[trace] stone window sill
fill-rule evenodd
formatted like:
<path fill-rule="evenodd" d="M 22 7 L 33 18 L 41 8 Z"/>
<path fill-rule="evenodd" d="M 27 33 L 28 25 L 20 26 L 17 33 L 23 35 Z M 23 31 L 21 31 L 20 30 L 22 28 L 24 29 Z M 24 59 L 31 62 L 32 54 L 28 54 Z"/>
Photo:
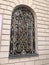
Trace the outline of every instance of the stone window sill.
<path fill-rule="evenodd" d="M 36 53 L 32 53 L 34 54 L 30 54 L 22 55 L 11 55 L 10 53 L 9 58 L 9 59 L 20 58 L 25 58 L 29 57 L 27 58 L 31 57 L 35 57 L 39 55 Z"/>

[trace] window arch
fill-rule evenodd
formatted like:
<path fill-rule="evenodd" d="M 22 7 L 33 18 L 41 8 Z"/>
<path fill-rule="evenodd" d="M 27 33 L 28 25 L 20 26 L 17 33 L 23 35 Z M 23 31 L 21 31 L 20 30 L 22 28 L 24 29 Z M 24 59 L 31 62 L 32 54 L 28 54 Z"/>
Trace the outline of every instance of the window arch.
<path fill-rule="evenodd" d="M 35 53 L 35 24 L 34 11 L 29 7 L 25 5 L 17 5 L 19 6 L 15 7 L 14 11 L 12 13 L 11 25 L 11 29 L 10 40 L 10 54 L 8 55 L 13 56 L 24 56 L 33 55 L 31 54 Z"/>

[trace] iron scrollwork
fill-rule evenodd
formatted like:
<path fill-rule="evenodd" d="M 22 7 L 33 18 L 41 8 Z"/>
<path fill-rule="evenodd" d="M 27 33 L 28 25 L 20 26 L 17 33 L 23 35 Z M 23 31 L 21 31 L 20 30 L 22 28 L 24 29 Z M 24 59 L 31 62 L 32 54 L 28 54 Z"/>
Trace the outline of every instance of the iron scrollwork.
<path fill-rule="evenodd" d="M 35 36 L 34 25 L 34 17 L 31 11 L 25 7 L 19 7 L 16 9 L 15 10 L 12 15 L 12 19 L 11 28 L 11 35 L 10 48 L 10 54 L 17 55 L 21 54 L 19 55 L 23 54 L 22 55 L 28 54 L 32 54 L 35 50 L 35 41 L 34 43 L 35 39 L 34 41 Z"/>

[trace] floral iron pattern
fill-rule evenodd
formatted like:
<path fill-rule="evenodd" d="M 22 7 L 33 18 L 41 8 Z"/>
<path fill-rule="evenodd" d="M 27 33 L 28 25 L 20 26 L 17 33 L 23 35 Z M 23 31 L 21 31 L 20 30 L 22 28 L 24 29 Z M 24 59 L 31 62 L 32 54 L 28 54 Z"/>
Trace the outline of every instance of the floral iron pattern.
<path fill-rule="evenodd" d="M 34 28 L 35 30 L 34 21 L 34 17 L 31 11 L 25 7 L 19 7 L 16 9 L 15 10 L 12 15 L 11 29 L 11 35 L 10 39 L 11 37 L 10 46 L 10 54 L 13 55 L 11 54 L 16 55 L 23 54 L 23 55 L 27 54 L 31 54 L 34 53 L 35 49 L 35 32 Z"/>

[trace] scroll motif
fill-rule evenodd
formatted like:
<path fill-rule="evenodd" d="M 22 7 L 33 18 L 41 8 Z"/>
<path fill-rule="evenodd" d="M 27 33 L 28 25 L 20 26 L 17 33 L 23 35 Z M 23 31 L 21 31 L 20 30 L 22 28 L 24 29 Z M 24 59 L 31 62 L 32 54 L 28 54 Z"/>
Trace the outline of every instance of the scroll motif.
<path fill-rule="evenodd" d="M 11 45 L 10 52 L 12 54 L 16 54 L 14 55 L 19 54 L 29 54 L 33 53 L 33 49 L 34 51 L 33 47 L 34 35 L 34 17 L 32 13 L 31 14 L 31 10 L 30 12 L 27 8 L 23 7 L 19 7 L 21 8 L 17 8 L 14 12 L 12 16 L 12 20 L 11 29 L 11 40 L 10 44 L 11 42 L 10 47 Z"/>

